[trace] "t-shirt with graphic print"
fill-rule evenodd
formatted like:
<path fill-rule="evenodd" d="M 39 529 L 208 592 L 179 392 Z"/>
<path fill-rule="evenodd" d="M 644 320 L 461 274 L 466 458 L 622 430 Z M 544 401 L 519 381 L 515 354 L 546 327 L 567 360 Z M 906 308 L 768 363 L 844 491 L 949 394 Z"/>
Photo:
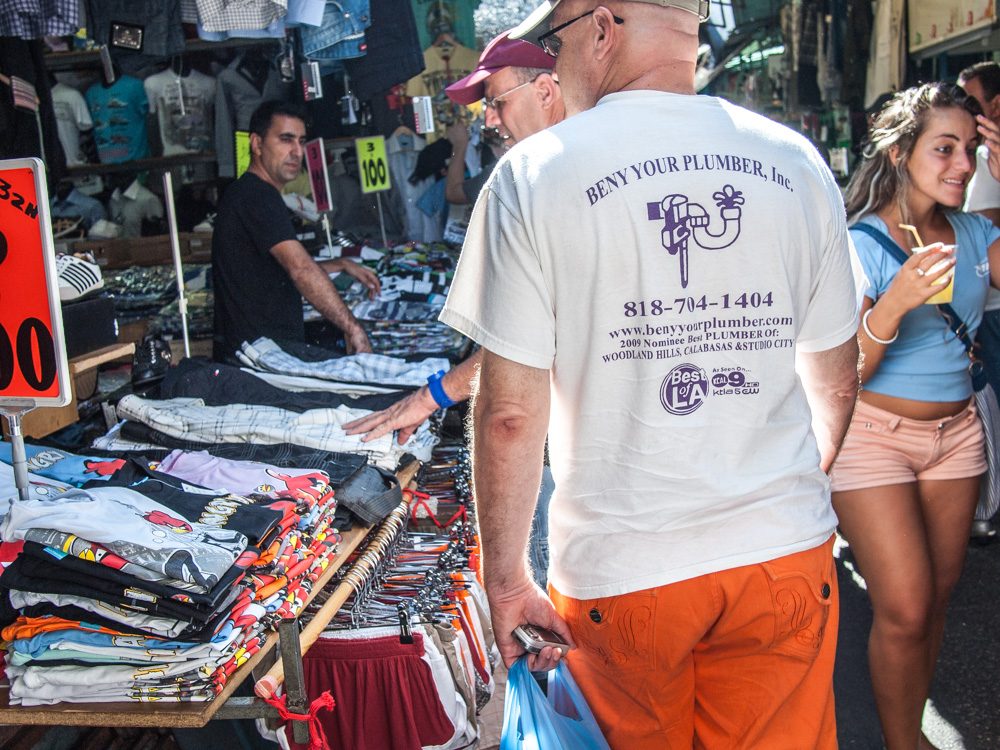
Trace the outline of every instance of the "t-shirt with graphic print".
<path fill-rule="evenodd" d="M 150 155 L 146 122 L 149 106 L 142 82 L 133 76 L 120 76 L 110 87 L 95 82 L 84 95 L 93 120 L 95 141 L 101 163 L 118 163 L 146 158 Z"/>
<path fill-rule="evenodd" d="M 187 76 L 179 76 L 170 68 L 145 79 L 144 88 L 148 98 L 150 114 L 156 114 L 164 156 L 195 152 L 211 151 L 214 146 L 214 116 L 216 79 L 192 69 Z"/>
<path fill-rule="evenodd" d="M 830 537 L 836 525 L 804 390 L 794 370 L 795 354 L 836 348 L 856 335 L 858 299 L 842 200 L 831 174 L 814 147 L 793 131 L 717 98 L 631 90 L 604 96 L 595 107 L 520 142 L 503 157 L 479 197 L 442 319 L 496 354 L 524 365 L 551 371 L 550 459 L 556 486 L 550 510 L 551 581 L 558 591 L 576 598 L 614 596 L 814 548 Z"/>
<path fill-rule="evenodd" d="M 283 522 L 287 514 L 294 514 L 295 505 L 292 501 L 261 498 L 261 504 L 254 498 L 206 488 L 188 483 L 181 479 L 155 471 L 139 460 L 129 459 L 126 464 L 103 484 L 131 488 L 178 514 L 186 521 L 239 533 L 245 536 L 250 544 L 259 548 L 270 543 L 279 527 L 288 526 Z"/>
<path fill-rule="evenodd" d="M 123 559 L 157 572 L 163 577 L 181 580 L 209 588 L 214 586 L 247 549 L 247 537 L 237 531 L 197 522 L 189 522 L 177 512 L 129 488 L 103 486 L 87 490 L 69 489 L 53 498 L 31 498 L 12 504 L 0 530 L 4 542 L 19 540 L 34 541 L 47 546 L 62 547 L 47 537 L 55 533 L 74 535 L 84 540 L 102 545 Z"/>

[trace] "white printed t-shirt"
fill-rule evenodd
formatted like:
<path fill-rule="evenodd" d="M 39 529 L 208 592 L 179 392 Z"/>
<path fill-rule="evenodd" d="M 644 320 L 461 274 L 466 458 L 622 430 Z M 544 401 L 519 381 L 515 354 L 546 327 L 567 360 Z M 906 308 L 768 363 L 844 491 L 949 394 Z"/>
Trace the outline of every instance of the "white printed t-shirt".
<path fill-rule="evenodd" d="M 836 525 L 804 392 L 794 371 L 794 353 L 830 350 L 856 335 L 859 306 L 841 196 L 824 162 L 804 138 L 764 118 L 715 98 L 636 90 L 608 95 L 592 108 L 520 143 L 500 161 L 477 204 L 442 319 L 500 356 L 531 367 L 551 370 L 550 456 L 556 487 L 550 510 L 551 581 L 559 592 L 584 600 L 640 590 L 816 547 L 830 536 Z"/>
<path fill-rule="evenodd" d="M 978 212 L 983 210 L 1000 208 L 1000 181 L 993 177 L 988 164 L 989 153 L 986 145 L 981 145 L 977 150 L 976 169 L 966 193 L 966 202 L 963 208 L 964 212 Z M 1000 291 L 991 286 L 988 291 L 986 306 L 986 311 L 1000 310 Z"/>
<path fill-rule="evenodd" d="M 80 132 L 90 130 L 94 127 L 91 115 L 83 95 L 77 90 L 63 83 L 58 83 L 52 87 L 51 92 L 59 139 L 65 154 L 67 166 L 72 166 L 84 163 L 80 145 Z"/>
<path fill-rule="evenodd" d="M 178 76 L 169 68 L 144 80 L 144 87 L 148 98 L 150 113 L 157 115 L 164 156 L 194 152 L 209 151 L 214 147 L 214 111 L 216 87 L 216 80 L 196 70 L 191 70 L 188 76 Z"/>

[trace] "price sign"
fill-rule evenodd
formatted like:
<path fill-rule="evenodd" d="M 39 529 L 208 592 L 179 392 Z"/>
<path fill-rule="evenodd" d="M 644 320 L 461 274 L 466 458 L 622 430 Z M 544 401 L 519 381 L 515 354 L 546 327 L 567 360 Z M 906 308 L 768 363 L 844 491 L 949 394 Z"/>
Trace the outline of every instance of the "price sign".
<path fill-rule="evenodd" d="M 235 177 L 239 178 L 249 167 L 251 158 L 250 149 L 250 135 L 248 131 L 234 130 Z"/>
<path fill-rule="evenodd" d="M 360 174 L 362 193 L 368 193 L 385 191 L 391 188 L 384 137 L 383 136 L 356 139 L 355 143 Z"/>
<path fill-rule="evenodd" d="M 314 202 L 318 211 L 322 213 L 332 209 L 330 197 L 330 188 L 323 141 L 321 137 L 305 143 L 305 151 L 306 163 Z"/>
<path fill-rule="evenodd" d="M 44 168 L 39 158 L 0 161 L 0 407 L 61 406 L 68 404 L 72 397 L 68 374 Z"/>

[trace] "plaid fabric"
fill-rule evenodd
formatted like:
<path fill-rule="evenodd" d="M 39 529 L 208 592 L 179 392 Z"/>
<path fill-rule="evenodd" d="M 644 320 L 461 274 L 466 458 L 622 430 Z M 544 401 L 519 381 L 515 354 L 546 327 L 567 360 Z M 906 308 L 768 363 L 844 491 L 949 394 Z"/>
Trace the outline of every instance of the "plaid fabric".
<path fill-rule="evenodd" d="M 9 36 L 24 39 L 32 39 L 47 36 L 60 36 L 74 34 L 79 28 L 79 0 L 0 0 L 0 36 Z"/>
<path fill-rule="evenodd" d="M 333 409 L 318 409 L 297 413 L 273 407 L 243 404 L 223 406 L 206 406 L 201 399 L 179 398 L 154 401 L 130 395 L 120 401 L 117 408 L 119 418 L 139 421 L 171 437 L 210 443 L 289 443 L 322 450 L 358 453 L 368 455 L 372 463 L 393 471 L 404 453 L 411 453 L 421 460 L 428 460 L 435 440 L 426 425 L 402 449 L 390 435 L 363 444 L 361 435 L 347 436 L 339 425 L 366 415 L 371 412 L 340 407 Z"/>
<path fill-rule="evenodd" d="M 287 14 L 287 0 L 197 0 L 197 10 L 203 28 L 207 31 L 215 32 L 237 30 L 264 29 Z"/>
<path fill-rule="evenodd" d="M 199 22 L 198 7 L 197 0 L 181 0 L 180 4 L 181 12 L 181 19 L 183 23 L 197 24 Z"/>
<path fill-rule="evenodd" d="M 260 338 L 250 344 L 245 341 L 236 356 L 245 364 L 257 370 L 346 382 L 374 383 L 386 385 L 417 386 L 423 385 L 429 376 L 440 370 L 449 370 L 450 364 L 446 358 L 430 358 L 413 363 L 387 356 L 367 353 L 316 362 L 306 362 L 285 352 L 272 339 Z"/>

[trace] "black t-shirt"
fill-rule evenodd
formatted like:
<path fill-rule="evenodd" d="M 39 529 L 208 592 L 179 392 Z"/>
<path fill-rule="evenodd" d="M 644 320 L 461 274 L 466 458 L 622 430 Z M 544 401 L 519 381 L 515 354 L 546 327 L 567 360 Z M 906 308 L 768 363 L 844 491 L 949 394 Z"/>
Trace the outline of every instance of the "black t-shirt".
<path fill-rule="evenodd" d="M 302 297 L 285 270 L 271 254 L 270 249 L 280 242 L 297 239 L 289 212 L 277 189 L 248 171 L 227 188 L 220 203 L 214 227 L 212 249 L 214 304 L 214 359 L 231 360 L 243 341 L 251 342 L 261 336 L 277 339 L 304 340 Z"/>

